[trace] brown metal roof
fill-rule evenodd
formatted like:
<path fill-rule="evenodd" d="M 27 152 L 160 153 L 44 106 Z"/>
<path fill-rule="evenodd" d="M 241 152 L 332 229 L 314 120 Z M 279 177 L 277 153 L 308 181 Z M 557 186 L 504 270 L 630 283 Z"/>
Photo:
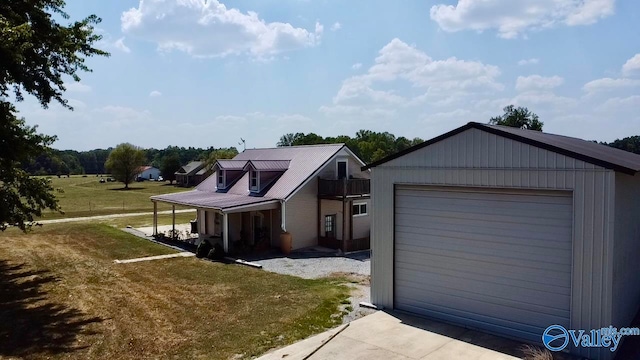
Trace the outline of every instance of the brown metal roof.
<path fill-rule="evenodd" d="M 367 165 L 362 169 L 367 169 L 375 167 L 402 156 L 440 141 L 469 129 L 474 128 L 551 151 L 609 169 L 629 174 L 634 174 L 640 170 L 640 155 L 593 142 L 575 138 L 537 131 L 471 122 L 461 127 L 410 148 Z"/>
<path fill-rule="evenodd" d="M 152 196 L 151 200 L 167 202 L 180 205 L 205 208 L 226 209 L 246 205 L 257 204 L 270 201 L 285 200 L 304 184 L 307 180 L 314 176 L 335 155 L 343 148 L 345 144 L 331 144 L 327 145 L 296 146 L 261 149 L 248 149 L 236 156 L 233 160 L 239 163 L 250 161 L 263 169 L 285 169 L 281 175 L 262 197 L 250 195 L 249 188 L 249 178 L 248 173 L 244 173 L 240 179 L 229 189 L 225 193 L 217 192 L 217 179 L 215 173 L 210 176 L 197 186 L 195 190 L 187 192 Z"/>
<path fill-rule="evenodd" d="M 222 160 L 217 160 L 215 165 L 213 166 L 220 169 L 225 170 L 243 170 L 243 169 L 247 162 L 246 160 L 236 160 L 220 159 Z"/>
<path fill-rule="evenodd" d="M 250 163 L 255 170 L 262 171 L 284 171 L 289 168 L 290 160 L 249 160 L 245 166 L 245 170 Z"/>
<path fill-rule="evenodd" d="M 221 193 L 198 190 L 153 196 L 150 198 L 155 201 L 160 201 L 169 203 L 179 205 L 201 208 L 225 210 L 241 206 L 252 205 L 256 205 L 264 203 L 277 201 L 279 200 L 266 197 L 256 197 L 225 193 Z"/>

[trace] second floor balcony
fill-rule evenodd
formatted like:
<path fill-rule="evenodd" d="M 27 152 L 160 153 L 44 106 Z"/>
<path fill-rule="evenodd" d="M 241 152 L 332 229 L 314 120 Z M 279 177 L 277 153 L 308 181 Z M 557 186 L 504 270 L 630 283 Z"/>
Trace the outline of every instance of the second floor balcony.
<path fill-rule="evenodd" d="M 318 197 L 347 197 L 368 196 L 370 193 L 370 179 L 352 179 L 330 180 L 318 178 Z"/>

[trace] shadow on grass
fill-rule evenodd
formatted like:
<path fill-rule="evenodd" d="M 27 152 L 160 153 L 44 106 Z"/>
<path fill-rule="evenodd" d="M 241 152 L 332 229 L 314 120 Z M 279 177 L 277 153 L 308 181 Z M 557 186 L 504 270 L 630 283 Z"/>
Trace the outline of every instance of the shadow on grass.
<path fill-rule="evenodd" d="M 24 265 L 12 265 L 0 259 L 0 356 L 38 358 L 47 355 L 70 353 L 87 347 L 88 345 L 81 346 L 76 344 L 76 337 L 81 334 L 96 334 L 84 328 L 89 324 L 101 322 L 100 318 L 88 316 L 79 310 L 68 307 L 62 304 L 56 304 L 49 300 L 42 286 L 58 280 L 46 271 L 34 271 L 26 269 Z"/>
<path fill-rule="evenodd" d="M 127 188 L 124 187 L 120 188 L 111 188 L 107 190 L 114 191 L 121 191 L 144 190 L 147 188 L 141 187 L 131 187 Z"/>

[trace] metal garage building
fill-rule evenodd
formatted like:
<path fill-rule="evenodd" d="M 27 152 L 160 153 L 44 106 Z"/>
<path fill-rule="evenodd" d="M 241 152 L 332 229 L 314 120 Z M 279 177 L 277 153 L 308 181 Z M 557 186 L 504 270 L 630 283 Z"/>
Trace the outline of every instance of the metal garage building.
<path fill-rule="evenodd" d="M 474 123 L 469 124 L 369 166 L 372 170 L 372 273 L 371 296 L 375 304 L 410 312 L 537 343 L 546 327 L 556 324 L 572 329 L 595 329 L 612 325 L 619 328 L 629 325 L 640 305 L 640 174 L 640 156 L 583 140 L 533 131 Z M 574 353 L 593 358 L 611 358 L 610 349 L 576 348 Z"/>

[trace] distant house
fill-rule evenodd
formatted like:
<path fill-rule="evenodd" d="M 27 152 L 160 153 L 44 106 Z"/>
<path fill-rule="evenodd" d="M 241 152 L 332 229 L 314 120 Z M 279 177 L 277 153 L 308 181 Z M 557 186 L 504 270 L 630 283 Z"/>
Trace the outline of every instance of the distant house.
<path fill-rule="evenodd" d="M 151 166 L 144 166 L 139 169 L 139 173 L 136 176 L 136 178 L 141 178 L 147 180 L 157 180 L 161 173 L 159 169 Z"/>
<path fill-rule="evenodd" d="M 299 146 L 246 150 L 230 160 L 218 160 L 211 169 L 215 172 L 193 190 L 179 193 L 152 196 L 151 200 L 155 203 L 160 202 L 197 209 L 197 229 L 201 240 L 206 238 L 221 243 L 226 252 L 239 253 L 250 250 L 281 246 L 281 233 L 285 243 L 290 241 L 292 250 L 319 245 L 349 251 L 369 249 L 370 208 L 369 191 L 369 170 L 360 170 L 364 163 L 343 144 Z M 157 215 L 153 223 L 157 225 Z"/>
<path fill-rule="evenodd" d="M 201 161 L 193 161 L 183 166 L 175 173 L 177 185 L 185 187 L 195 186 L 195 185 L 199 184 L 196 174 L 205 167 L 205 163 Z M 200 181 L 203 181 L 202 177 L 200 177 Z"/>

